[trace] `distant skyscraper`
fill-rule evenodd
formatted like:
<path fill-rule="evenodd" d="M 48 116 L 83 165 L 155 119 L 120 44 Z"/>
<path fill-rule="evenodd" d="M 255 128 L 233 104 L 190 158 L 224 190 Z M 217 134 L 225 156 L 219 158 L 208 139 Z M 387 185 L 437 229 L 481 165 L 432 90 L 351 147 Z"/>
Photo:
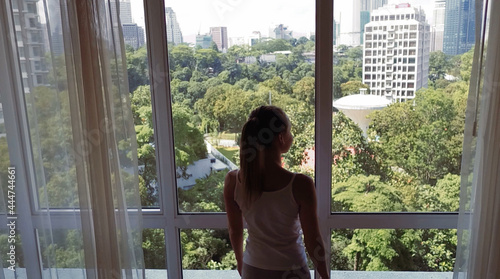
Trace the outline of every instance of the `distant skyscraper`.
<path fill-rule="evenodd" d="M 432 34 L 431 37 L 431 51 L 443 51 L 443 40 L 445 21 L 445 14 L 446 0 L 435 0 L 435 6 L 433 11 L 433 15 L 434 21 L 432 24 L 431 29 Z"/>
<path fill-rule="evenodd" d="M 360 0 L 361 4 L 361 11 L 367 11 L 372 12 L 372 11 L 381 7 L 386 4 L 387 4 L 387 0 Z"/>
<path fill-rule="evenodd" d="M 443 52 L 450 55 L 456 55 L 464 53 L 470 50 L 474 44 L 475 40 L 475 1 L 467 0 L 446 0 L 444 33 L 443 44 Z"/>
<path fill-rule="evenodd" d="M 211 44 L 213 40 L 211 35 L 209 34 L 199 34 L 197 35 L 196 36 L 196 46 L 200 46 L 201 48 L 206 49 L 210 48 Z"/>
<path fill-rule="evenodd" d="M 289 30 L 288 31 L 288 26 L 286 26 L 283 24 L 279 24 L 274 27 L 270 28 L 269 33 L 269 37 L 276 39 L 283 39 L 288 40 L 292 38 L 292 35 L 293 31 Z"/>
<path fill-rule="evenodd" d="M 228 49 L 228 48 L 227 27 L 210 27 L 210 35 L 212 36 L 212 40 L 214 41 L 217 46 L 219 51 L 224 52 Z"/>
<path fill-rule="evenodd" d="M 170 7 L 166 7 L 165 10 L 166 16 L 167 42 L 172 42 L 175 44 L 179 44 L 183 42 L 183 39 L 179 24 L 177 23 L 175 12 Z"/>
<path fill-rule="evenodd" d="M 144 33 L 144 29 L 136 24 L 134 23 L 130 23 L 126 24 L 122 24 L 124 41 L 126 45 L 130 45 L 131 46 L 135 49 L 137 49 L 141 47 L 145 44 Z"/>
<path fill-rule="evenodd" d="M 360 14 L 360 24 L 361 28 L 360 35 L 360 43 L 363 44 L 364 42 L 364 26 L 368 23 L 370 22 L 370 11 L 361 11 Z"/>
<path fill-rule="evenodd" d="M 370 20 L 370 15 L 372 11 L 381 7 L 386 4 L 387 4 L 387 0 L 360 0 L 360 13 L 359 17 L 360 23 L 360 43 L 362 44 L 365 42 L 363 41 L 364 35 L 364 27 Z"/>
<path fill-rule="evenodd" d="M 130 0 L 119 0 L 119 10 L 120 14 L 119 15 L 121 24 L 124 24 L 133 23 L 132 17 L 131 6 Z M 111 0 L 110 3 L 112 14 L 115 14 L 116 10 L 116 0 Z"/>
<path fill-rule="evenodd" d="M 363 52 L 363 83 L 369 85 L 372 94 L 383 96 L 394 101 L 405 101 L 414 98 L 416 90 L 427 86 L 429 63 L 430 33 L 430 27 L 426 20 L 424 11 L 411 7 L 408 3 L 398 5 L 387 5 L 372 12 L 370 22 L 365 25 L 365 32 Z"/>

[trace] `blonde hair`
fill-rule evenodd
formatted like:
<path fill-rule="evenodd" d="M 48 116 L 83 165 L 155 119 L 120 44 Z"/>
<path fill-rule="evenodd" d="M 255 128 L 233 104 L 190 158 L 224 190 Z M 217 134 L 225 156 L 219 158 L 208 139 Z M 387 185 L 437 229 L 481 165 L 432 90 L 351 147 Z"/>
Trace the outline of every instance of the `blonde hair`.
<path fill-rule="evenodd" d="M 262 168 L 264 159 L 263 152 L 271 147 L 275 137 L 284 131 L 287 131 L 290 125 L 287 116 L 281 108 L 274 106 L 261 106 L 251 112 L 249 118 L 243 127 L 240 142 L 240 169 L 242 181 L 241 182 L 244 189 L 246 200 L 248 206 L 262 194 Z"/>

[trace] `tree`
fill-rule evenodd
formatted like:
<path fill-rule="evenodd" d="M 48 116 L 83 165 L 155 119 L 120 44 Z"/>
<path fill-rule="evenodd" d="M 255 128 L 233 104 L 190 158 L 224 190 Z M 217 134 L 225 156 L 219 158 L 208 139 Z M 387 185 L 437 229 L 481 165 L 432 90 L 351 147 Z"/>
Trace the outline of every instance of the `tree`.
<path fill-rule="evenodd" d="M 340 85 L 341 91 L 342 96 L 347 96 L 353 94 L 359 94 L 360 90 L 358 89 L 363 88 L 364 88 L 368 89 L 368 92 L 366 93 L 369 93 L 369 87 L 368 85 L 364 84 L 360 81 L 349 81 L 345 83 L 343 83 Z"/>
<path fill-rule="evenodd" d="M 127 64 L 127 72 L 129 84 L 129 92 L 134 92 L 138 86 L 145 85 L 149 85 L 149 70 L 148 65 L 147 50 L 144 46 L 134 51 L 132 47 L 132 49 L 128 49 L 126 54 Z"/>
<path fill-rule="evenodd" d="M 315 104 L 315 78 L 313 77 L 304 77 L 296 83 L 295 84 L 292 89 L 292 97 L 296 98 L 298 100 L 303 101 L 312 106 Z"/>
<path fill-rule="evenodd" d="M 439 79 L 444 79 L 444 78 L 446 74 L 449 70 L 451 65 L 449 59 L 446 54 L 445 54 L 441 51 L 434 51 L 436 52 L 431 52 L 429 56 L 429 79 L 434 86 L 435 86 L 436 81 Z"/>

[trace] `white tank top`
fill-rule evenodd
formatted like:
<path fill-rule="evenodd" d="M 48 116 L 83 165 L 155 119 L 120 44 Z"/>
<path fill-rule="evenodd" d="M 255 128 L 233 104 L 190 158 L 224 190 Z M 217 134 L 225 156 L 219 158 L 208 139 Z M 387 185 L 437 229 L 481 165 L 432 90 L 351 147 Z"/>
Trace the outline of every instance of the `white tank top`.
<path fill-rule="evenodd" d="M 299 207 L 293 196 L 292 187 L 293 181 L 295 177 L 295 172 L 290 182 L 283 188 L 279 190 L 270 192 L 263 192 L 261 196 L 251 204 L 250 208 L 246 208 L 244 204 L 244 190 L 238 178 L 236 184 L 234 198 L 242 211 L 243 215 L 248 226 L 248 235 L 246 247 L 243 258 L 243 262 L 247 264 L 258 268 L 270 270 L 283 270 L 296 269 L 307 265 L 307 262 L 302 237 L 302 232 L 298 215 Z"/>

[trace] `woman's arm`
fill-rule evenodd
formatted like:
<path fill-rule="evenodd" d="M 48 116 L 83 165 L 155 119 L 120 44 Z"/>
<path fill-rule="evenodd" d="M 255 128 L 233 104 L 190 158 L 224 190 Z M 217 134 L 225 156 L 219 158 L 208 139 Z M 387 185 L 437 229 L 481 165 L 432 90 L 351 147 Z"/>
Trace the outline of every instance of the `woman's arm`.
<path fill-rule="evenodd" d="M 241 271 L 243 263 L 242 261 L 243 257 L 243 222 L 242 213 L 238 205 L 234 199 L 234 192 L 236 184 L 237 175 L 237 171 L 229 171 L 225 178 L 224 185 L 224 195 L 225 207 L 227 214 L 229 230 L 230 241 L 236 257 L 237 263 L 237 269 L 241 277 Z"/>
<path fill-rule="evenodd" d="M 295 199 L 299 206 L 299 216 L 304 236 L 305 245 L 309 255 L 322 279 L 329 279 L 329 274 L 326 261 L 324 245 L 319 228 L 317 213 L 317 203 L 315 189 L 313 180 L 307 176 L 298 174 L 295 181 L 293 190 Z"/>

